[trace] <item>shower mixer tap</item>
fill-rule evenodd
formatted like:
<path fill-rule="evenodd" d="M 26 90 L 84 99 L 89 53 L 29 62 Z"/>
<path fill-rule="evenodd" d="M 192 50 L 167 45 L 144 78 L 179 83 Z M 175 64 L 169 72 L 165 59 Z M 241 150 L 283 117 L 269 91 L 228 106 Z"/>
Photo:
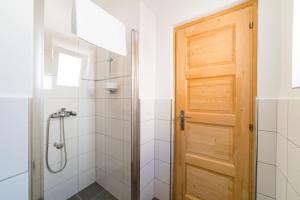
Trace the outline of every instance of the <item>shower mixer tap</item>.
<path fill-rule="evenodd" d="M 77 116 L 77 113 L 73 111 L 67 111 L 66 108 L 61 108 L 59 111 L 50 115 L 51 118 L 60 118 L 64 117 Z"/>
<path fill-rule="evenodd" d="M 49 115 L 47 122 L 47 126 L 46 145 L 46 165 L 48 170 L 52 173 L 58 173 L 60 172 L 66 167 L 67 163 L 67 153 L 66 146 L 65 133 L 64 122 L 64 118 L 73 116 L 77 116 L 77 113 L 73 111 L 67 111 L 66 108 L 62 108 L 57 112 L 53 113 Z M 50 132 L 50 128 L 51 120 L 54 119 L 59 119 L 60 129 L 60 138 L 59 142 L 54 142 L 53 145 L 57 150 L 63 150 L 64 154 L 64 159 L 61 159 L 61 162 L 64 162 L 61 168 L 57 170 L 52 169 L 50 165 L 49 164 L 49 150 Z"/>

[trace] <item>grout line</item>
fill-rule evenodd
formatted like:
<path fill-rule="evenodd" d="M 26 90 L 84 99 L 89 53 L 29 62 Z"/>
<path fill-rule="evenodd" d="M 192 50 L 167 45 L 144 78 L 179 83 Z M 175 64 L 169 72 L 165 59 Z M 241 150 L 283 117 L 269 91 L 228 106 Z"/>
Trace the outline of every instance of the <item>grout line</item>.
<path fill-rule="evenodd" d="M 3 179 L 1 181 L 0 179 L 0 183 L 5 181 L 16 177 L 24 174 L 28 173 L 28 171 L 24 171 L 24 172 L 19 173 L 11 176 Z"/>
<path fill-rule="evenodd" d="M 276 164 L 272 164 L 264 162 L 258 160 L 258 163 L 261 163 L 266 165 L 273 166 L 276 168 L 277 167 Z"/>
<path fill-rule="evenodd" d="M 156 158 L 153 160 L 156 160 L 164 163 L 165 164 L 171 165 L 170 164 L 170 163 Z"/>
<path fill-rule="evenodd" d="M 271 133 L 277 134 L 277 131 L 263 130 L 258 130 L 258 132 L 264 132 L 272 134 Z"/>
<path fill-rule="evenodd" d="M 154 163 L 155 159 L 154 158 L 152 159 L 146 163 L 142 166 L 141 165 L 140 171 L 141 171 L 148 165 L 153 161 Z M 155 162 L 154 164 L 154 169 L 155 167 Z M 155 175 L 154 174 L 154 176 L 155 176 Z"/>
<path fill-rule="evenodd" d="M 154 176 L 154 179 L 165 184 L 170 185 L 170 183 L 168 183 L 160 179 L 159 178 L 159 177 Z"/>
<path fill-rule="evenodd" d="M 158 138 L 154 138 L 155 140 L 163 142 L 171 143 L 171 141 L 163 139 Z"/>
<path fill-rule="evenodd" d="M 154 142 L 155 142 L 155 138 L 152 138 L 152 139 L 145 141 L 147 142 L 141 143 L 140 142 L 140 146 L 142 146 L 148 144 L 153 141 Z M 154 143 L 154 147 L 155 149 L 155 145 Z"/>
<path fill-rule="evenodd" d="M 271 199 L 275 200 L 275 198 L 264 194 L 262 193 L 256 192 L 259 194 L 265 197 L 271 198 Z"/>

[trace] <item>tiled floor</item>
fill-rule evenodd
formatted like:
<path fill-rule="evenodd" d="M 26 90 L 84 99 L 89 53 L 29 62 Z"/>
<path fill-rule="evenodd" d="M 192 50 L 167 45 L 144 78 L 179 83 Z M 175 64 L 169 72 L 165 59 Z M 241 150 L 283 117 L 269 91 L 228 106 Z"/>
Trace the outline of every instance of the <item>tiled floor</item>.
<path fill-rule="evenodd" d="M 117 200 L 117 199 L 102 187 L 98 184 L 96 183 L 94 183 L 92 184 L 86 188 L 70 198 L 67 200 Z"/>

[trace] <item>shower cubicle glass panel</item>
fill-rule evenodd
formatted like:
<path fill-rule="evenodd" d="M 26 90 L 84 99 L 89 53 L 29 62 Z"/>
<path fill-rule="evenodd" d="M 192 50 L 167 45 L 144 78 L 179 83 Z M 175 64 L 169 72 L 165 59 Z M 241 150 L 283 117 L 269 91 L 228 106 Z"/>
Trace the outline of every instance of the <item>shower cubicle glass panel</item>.
<path fill-rule="evenodd" d="M 45 30 L 43 84 L 42 100 L 43 105 L 38 112 L 43 113 L 43 134 L 34 133 L 33 153 L 32 188 L 32 199 L 58 200 L 73 199 L 132 199 L 132 165 L 137 168 L 132 162 L 132 153 L 137 151 L 136 147 L 132 152 L 132 145 L 134 145 L 132 134 L 133 130 L 137 135 L 136 127 L 132 127 L 132 119 L 138 119 L 132 115 L 132 105 L 136 105 L 133 97 L 135 93 L 136 81 L 136 70 L 133 66 L 132 41 L 132 31 L 127 29 L 127 48 L 128 52 L 126 57 L 115 54 L 95 46 L 72 35 L 61 34 L 52 30 Z M 133 181 L 136 185 L 139 181 Z M 134 178 L 138 179 L 136 173 Z"/>

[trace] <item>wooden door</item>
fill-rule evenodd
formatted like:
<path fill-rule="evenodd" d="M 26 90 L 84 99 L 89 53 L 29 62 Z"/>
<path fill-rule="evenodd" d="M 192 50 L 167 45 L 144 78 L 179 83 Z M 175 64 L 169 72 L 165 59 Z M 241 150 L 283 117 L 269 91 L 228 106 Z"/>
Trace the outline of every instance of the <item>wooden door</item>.
<path fill-rule="evenodd" d="M 248 126 L 252 123 L 253 91 L 253 27 L 253 5 L 244 4 L 212 16 L 201 19 L 175 29 L 175 111 L 176 115 L 175 126 L 175 162 L 173 199 L 202 200 L 249 200 L 251 196 L 251 146 L 251 131 Z M 183 128 L 180 118 L 181 114 L 185 115 Z"/>

